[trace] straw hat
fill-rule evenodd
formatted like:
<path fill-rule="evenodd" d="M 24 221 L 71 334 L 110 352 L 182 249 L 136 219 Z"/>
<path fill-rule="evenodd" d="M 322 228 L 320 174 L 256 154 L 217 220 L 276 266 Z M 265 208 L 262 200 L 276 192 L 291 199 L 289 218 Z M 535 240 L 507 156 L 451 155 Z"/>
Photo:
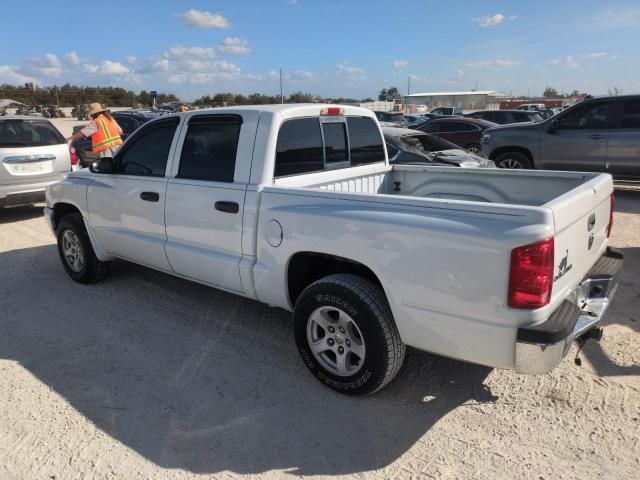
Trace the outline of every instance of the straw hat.
<path fill-rule="evenodd" d="M 92 115 L 104 112 L 105 110 L 101 105 L 100 103 L 91 103 L 89 106 L 89 115 Z"/>

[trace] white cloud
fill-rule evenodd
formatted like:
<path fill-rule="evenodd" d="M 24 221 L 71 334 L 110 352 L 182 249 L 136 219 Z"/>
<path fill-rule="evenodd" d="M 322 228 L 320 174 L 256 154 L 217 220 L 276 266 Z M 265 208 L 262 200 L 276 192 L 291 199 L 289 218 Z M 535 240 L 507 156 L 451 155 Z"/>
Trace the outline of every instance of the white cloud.
<path fill-rule="evenodd" d="M 106 75 L 120 75 L 129 73 L 131 71 L 126 67 L 119 62 L 115 62 L 108 60 L 102 61 L 99 67 L 98 72 Z"/>
<path fill-rule="evenodd" d="M 397 71 L 401 71 L 408 67 L 409 62 L 406 60 L 396 60 L 392 62 L 393 64 L 394 69 Z"/>
<path fill-rule="evenodd" d="M 54 54 L 48 53 L 41 57 L 37 57 L 29 59 L 24 62 L 24 69 L 31 74 L 38 74 L 51 77 L 59 77 L 63 70 L 63 66 L 61 60 Z"/>
<path fill-rule="evenodd" d="M 235 37 L 226 37 L 223 41 L 218 49 L 221 53 L 244 54 L 248 54 L 252 51 L 247 40 Z"/>
<path fill-rule="evenodd" d="M 550 64 L 555 65 L 559 65 L 561 62 L 561 60 L 559 59 L 553 59 L 549 61 Z"/>
<path fill-rule="evenodd" d="M 497 13 L 497 14 L 478 17 L 472 19 L 472 22 L 478 23 L 480 27 L 486 28 L 487 27 L 495 27 L 502 23 L 506 21 L 511 21 L 516 20 L 519 16 L 514 15 L 507 17 L 501 13 Z"/>
<path fill-rule="evenodd" d="M 28 76 L 21 73 L 17 71 L 17 69 L 8 65 L 0 65 L 0 84 L 5 83 L 15 85 L 21 85 L 25 83 L 30 83 L 39 84 L 38 80 L 33 77 Z"/>
<path fill-rule="evenodd" d="M 297 0 L 287 0 L 286 3 L 288 5 L 293 6 L 297 5 Z"/>
<path fill-rule="evenodd" d="M 473 62 L 467 63 L 466 66 L 470 68 L 507 68 L 519 66 L 520 62 L 513 60 L 493 59 L 495 60 L 490 60 Z"/>
<path fill-rule="evenodd" d="M 350 65 L 348 61 L 344 61 L 337 64 L 336 68 L 340 73 L 344 73 L 351 77 L 364 77 L 365 71 L 361 68 Z"/>
<path fill-rule="evenodd" d="M 221 14 L 198 10 L 194 9 L 190 9 L 179 16 L 186 25 L 198 28 L 204 28 L 208 29 L 215 28 L 226 29 L 231 27 L 231 25 L 227 18 L 221 15 Z"/>
<path fill-rule="evenodd" d="M 175 59 L 195 58 L 204 59 L 210 59 L 215 57 L 215 49 L 211 47 L 186 47 L 182 45 L 176 45 L 165 52 L 163 56 L 166 58 Z"/>
<path fill-rule="evenodd" d="M 606 57 L 608 53 L 604 52 L 594 52 L 596 53 L 591 53 L 585 56 L 587 58 L 599 58 Z"/>
<path fill-rule="evenodd" d="M 169 71 L 170 67 L 170 64 L 169 59 L 165 58 L 161 58 L 161 59 L 156 60 L 151 63 L 150 68 L 151 71 L 160 72 L 165 72 Z"/>
<path fill-rule="evenodd" d="M 129 64 L 133 64 L 137 63 L 137 57 L 135 56 L 127 56 L 126 58 L 126 62 Z"/>
<path fill-rule="evenodd" d="M 305 80 L 309 80 L 313 78 L 314 76 L 312 73 L 308 71 L 303 69 L 299 69 L 299 70 L 294 71 L 291 76 L 292 78 L 296 79 Z"/>
<path fill-rule="evenodd" d="M 566 59 L 566 66 L 573 69 L 580 68 L 580 65 L 573 56 L 567 56 Z"/>
<path fill-rule="evenodd" d="M 77 53 L 72 51 L 72 52 L 67 53 L 65 56 L 66 60 L 72 65 L 76 65 L 80 64 L 80 60 L 77 54 Z"/>

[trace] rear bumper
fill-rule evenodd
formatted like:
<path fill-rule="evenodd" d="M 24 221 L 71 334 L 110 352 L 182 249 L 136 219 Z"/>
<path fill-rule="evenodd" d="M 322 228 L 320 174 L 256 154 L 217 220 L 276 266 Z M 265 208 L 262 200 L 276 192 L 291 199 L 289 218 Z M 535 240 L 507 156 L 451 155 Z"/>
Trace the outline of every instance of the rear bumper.
<path fill-rule="evenodd" d="M 11 206 L 25 205 L 42 202 L 45 200 L 45 188 L 59 181 L 63 177 L 56 178 L 42 182 L 27 184 L 0 185 L 0 207 Z"/>
<path fill-rule="evenodd" d="M 598 326 L 603 318 L 617 289 L 619 277 L 623 266 L 623 252 L 609 247 L 603 256 L 599 259 L 580 285 L 546 321 L 533 327 L 518 329 L 516 347 L 516 372 L 526 374 L 540 374 L 549 372 L 559 364 L 568 352 L 572 342 Z"/>

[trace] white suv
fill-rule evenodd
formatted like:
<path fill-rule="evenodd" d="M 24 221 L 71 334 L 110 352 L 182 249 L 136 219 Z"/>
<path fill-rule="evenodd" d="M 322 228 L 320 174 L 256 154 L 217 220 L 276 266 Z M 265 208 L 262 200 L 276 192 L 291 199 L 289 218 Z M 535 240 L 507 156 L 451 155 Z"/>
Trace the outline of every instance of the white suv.
<path fill-rule="evenodd" d="M 41 118 L 22 116 L 0 117 L 0 207 L 22 205 L 45 201 L 45 187 L 63 178 L 71 169 L 71 158 L 69 146 L 65 139 L 49 120 Z"/>

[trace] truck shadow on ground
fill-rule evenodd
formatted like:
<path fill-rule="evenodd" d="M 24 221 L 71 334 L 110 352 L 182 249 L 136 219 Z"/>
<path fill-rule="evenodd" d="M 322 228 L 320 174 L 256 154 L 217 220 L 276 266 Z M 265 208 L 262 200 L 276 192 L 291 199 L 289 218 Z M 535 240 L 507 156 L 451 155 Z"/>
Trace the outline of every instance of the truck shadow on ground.
<path fill-rule="evenodd" d="M 334 393 L 312 378 L 300 360 L 292 340 L 290 313 L 124 262 L 115 262 L 111 276 L 103 283 L 85 287 L 71 282 L 61 268 L 54 245 L 0 253 L 0 357 L 16 361 L 66 399 L 76 410 L 109 435 L 161 467 L 186 469 L 197 473 L 214 473 L 226 470 L 246 475 L 280 468 L 297 475 L 329 475 L 357 473 L 385 467 L 400 457 L 446 414 L 460 405 L 497 400 L 483 384 L 491 369 L 409 350 L 404 370 L 392 384 L 371 398 L 352 398 Z"/>
<path fill-rule="evenodd" d="M 621 276 L 617 293 L 603 321 L 604 331 L 604 339 L 602 343 L 589 341 L 581 352 L 589 361 L 599 376 L 613 376 L 640 375 L 640 364 L 626 365 L 619 365 L 610 358 L 602 347 L 607 341 L 607 325 L 622 325 L 640 335 L 640 248 L 623 248 L 625 259 L 624 269 Z M 635 343 L 629 342 L 630 348 L 638 347 Z"/>
<path fill-rule="evenodd" d="M 38 204 L 27 206 L 4 208 L 0 208 L 0 225 L 12 223 L 31 219 L 41 217 L 43 216 L 43 209 L 45 205 L 43 202 L 42 204 Z"/>

